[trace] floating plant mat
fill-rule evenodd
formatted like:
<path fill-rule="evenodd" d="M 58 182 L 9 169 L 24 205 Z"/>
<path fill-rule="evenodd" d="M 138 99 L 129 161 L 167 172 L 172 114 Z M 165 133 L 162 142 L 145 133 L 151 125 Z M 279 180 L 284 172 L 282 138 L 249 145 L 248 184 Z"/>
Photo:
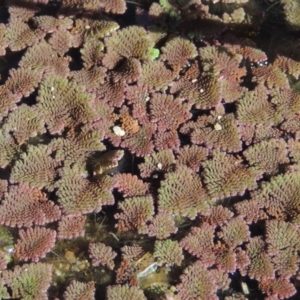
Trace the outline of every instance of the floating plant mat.
<path fill-rule="evenodd" d="M 298 36 L 300 8 L 296 1 L 224 0 L 182 0 L 136 1 L 114 0 L 13 0 L 0 2 L 0 149 L 0 299 L 72 300 L 77 299 L 155 299 L 181 300 L 204 299 L 299 299 L 300 154 L 300 109 L 299 79 L 300 73 L 300 57 Z"/>

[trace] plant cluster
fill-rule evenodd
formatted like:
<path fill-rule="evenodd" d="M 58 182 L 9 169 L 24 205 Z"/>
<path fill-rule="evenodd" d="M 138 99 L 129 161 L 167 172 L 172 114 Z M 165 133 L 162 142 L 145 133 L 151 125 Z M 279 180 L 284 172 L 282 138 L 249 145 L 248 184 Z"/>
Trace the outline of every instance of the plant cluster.
<path fill-rule="evenodd" d="M 16 234 L 15 241 L 0 235 L 0 299 L 37 299 L 129 299 L 227 299 L 292 299 L 299 287 L 300 219 L 300 99 L 299 88 L 300 64 L 299 45 L 286 37 L 284 43 L 275 35 L 276 50 L 267 51 L 268 45 L 262 41 L 261 28 L 269 23 L 267 13 L 275 7 L 259 1 L 235 0 L 171 0 L 126 2 L 122 0 L 11 0 L 0 7 L 1 22 L 0 27 L 1 82 L 0 89 L 0 194 L 0 224 Z M 82 276 L 61 280 L 64 292 L 49 294 L 56 289 L 50 279 L 62 273 L 50 258 L 64 241 L 84 241 L 79 256 L 92 266 Z M 104 214 L 112 228 L 111 238 L 86 235 L 92 220 Z M 96 272 L 101 268 L 112 275 L 104 284 Z M 282 18 L 288 14 L 288 0 L 282 7 Z M 299 30 L 296 21 L 287 28 Z M 75 263 L 69 255 L 68 260 L 75 270 Z"/>

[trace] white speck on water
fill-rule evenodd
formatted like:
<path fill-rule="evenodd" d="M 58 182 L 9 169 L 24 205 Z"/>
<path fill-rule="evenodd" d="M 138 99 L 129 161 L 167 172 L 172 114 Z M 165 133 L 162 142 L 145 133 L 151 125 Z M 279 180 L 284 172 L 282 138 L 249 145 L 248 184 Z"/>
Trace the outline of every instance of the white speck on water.
<path fill-rule="evenodd" d="M 113 132 L 118 136 L 124 136 L 126 132 L 119 126 L 114 126 L 113 128 Z"/>

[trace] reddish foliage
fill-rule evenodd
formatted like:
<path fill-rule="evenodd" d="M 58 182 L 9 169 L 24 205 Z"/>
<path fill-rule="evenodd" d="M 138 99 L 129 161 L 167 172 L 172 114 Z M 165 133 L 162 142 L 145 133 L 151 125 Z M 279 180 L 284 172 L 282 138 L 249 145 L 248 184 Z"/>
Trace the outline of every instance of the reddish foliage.
<path fill-rule="evenodd" d="M 114 268 L 114 264 L 113 260 L 116 256 L 118 254 L 114 252 L 111 247 L 105 245 L 105 244 L 99 242 L 97 243 L 90 243 L 89 246 L 89 255 L 92 260 L 93 267 L 94 266 L 103 265 L 109 267 L 107 268 L 112 269 Z"/>
<path fill-rule="evenodd" d="M 214 237 L 215 228 L 207 223 L 203 223 L 200 227 L 192 227 L 189 234 L 180 241 L 180 245 L 191 254 L 196 256 L 203 265 L 207 267 L 211 266 L 215 262 L 214 245 L 213 241 Z"/>
<path fill-rule="evenodd" d="M 58 223 L 58 237 L 61 238 L 66 239 L 70 239 L 75 238 L 80 236 L 84 236 L 85 232 L 84 227 L 86 219 L 86 216 L 72 217 L 64 216 L 63 215 L 61 219 Z"/>
<path fill-rule="evenodd" d="M 64 293 L 64 300 L 81 299 L 90 300 L 94 300 L 95 289 L 95 285 L 94 282 L 89 282 L 85 283 L 77 281 L 78 280 L 73 280 L 66 289 Z"/>
<path fill-rule="evenodd" d="M 26 230 L 20 230 L 19 232 L 20 240 L 19 238 L 15 247 L 15 252 L 16 257 L 25 261 L 30 260 L 37 262 L 41 258 L 45 257 L 46 253 L 50 251 L 50 249 L 54 246 L 56 237 L 56 232 L 50 229 L 47 229 L 43 227 L 37 227 L 33 228 L 30 228 Z"/>
<path fill-rule="evenodd" d="M 178 294 L 181 300 L 205 299 L 217 300 L 218 298 L 215 293 L 217 288 L 213 274 L 205 268 L 204 268 L 200 262 L 197 262 L 185 269 L 184 274 L 180 276 L 181 282 L 178 286 L 177 284 Z"/>

